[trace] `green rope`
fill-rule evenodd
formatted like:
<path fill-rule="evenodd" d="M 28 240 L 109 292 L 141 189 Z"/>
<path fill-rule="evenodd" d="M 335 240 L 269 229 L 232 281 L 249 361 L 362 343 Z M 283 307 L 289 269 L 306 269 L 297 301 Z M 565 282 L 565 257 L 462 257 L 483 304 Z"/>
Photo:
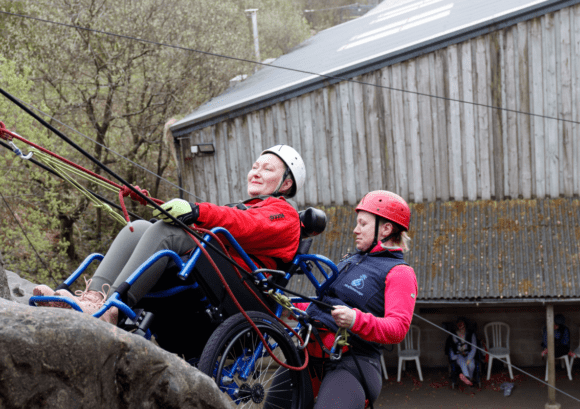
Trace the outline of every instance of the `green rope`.
<path fill-rule="evenodd" d="M 284 308 L 289 311 L 292 312 L 294 307 L 288 297 L 281 293 L 275 293 L 273 289 L 270 289 L 268 293 L 271 298 Z"/>
<path fill-rule="evenodd" d="M 115 220 L 124 225 L 128 223 L 121 215 L 117 213 L 107 204 L 98 199 L 93 195 L 82 185 L 71 177 L 70 174 L 72 174 L 93 182 L 99 186 L 112 191 L 115 192 L 115 188 L 94 177 L 79 170 L 35 148 L 30 149 L 33 151 L 39 161 L 48 167 L 78 190 L 92 203 L 94 207 L 101 209 L 111 216 Z"/>
<path fill-rule="evenodd" d="M 336 333 L 335 338 L 341 335 L 342 337 L 337 343 L 338 347 L 351 346 L 348 342 L 348 338 L 349 336 L 348 332 L 346 328 L 339 328 Z"/>

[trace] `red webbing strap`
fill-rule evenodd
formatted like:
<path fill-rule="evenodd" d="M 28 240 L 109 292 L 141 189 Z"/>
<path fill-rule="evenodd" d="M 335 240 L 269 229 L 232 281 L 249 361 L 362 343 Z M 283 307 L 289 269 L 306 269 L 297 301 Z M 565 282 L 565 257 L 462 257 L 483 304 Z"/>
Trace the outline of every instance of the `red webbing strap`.
<path fill-rule="evenodd" d="M 132 200 L 136 201 L 143 205 L 147 205 L 147 202 L 128 187 L 120 185 L 69 160 L 42 147 L 14 133 L 7 130 L 3 122 L 0 121 L 0 138 L 10 142 L 14 138 L 15 138 L 67 164 L 119 189 L 119 199 L 122 210 L 131 232 L 134 232 L 123 198 L 127 196 L 130 196 Z M 149 193 L 147 190 L 139 188 L 139 186 L 135 186 L 136 189 L 149 198 Z M 161 200 L 153 198 L 150 199 L 159 205 L 165 203 Z"/>
<path fill-rule="evenodd" d="M 87 169 L 77 164 L 34 143 L 24 138 L 17 134 L 11 132 L 7 130 L 2 122 L 0 122 L 0 138 L 10 141 L 15 138 L 45 153 L 56 158 L 69 165 L 90 175 L 115 187 L 121 190 L 122 186 L 110 180 Z"/>
<path fill-rule="evenodd" d="M 205 248 L 200 243 L 198 239 L 188 231 L 184 230 L 193 240 L 212 266 L 230 297 L 236 306 L 259 336 L 260 339 L 270 355 L 278 364 L 288 369 L 298 371 L 304 370 L 308 365 L 309 359 L 308 352 L 304 349 L 305 357 L 305 361 L 303 365 L 299 367 L 293 367 L 279 360 L 270 348 L 267 342 L 255 324 L 244 310 L 234 295 L 231 289 L 227 283 L 221 272 Z M 207 230 L 195 227 L 198 231 L 210 234 L 216 240 L 225 251 L 225 247 L 215 234 Z M 270 310 L 249 286 L 245 280 L 242 280 L 245 286 L 268 311 Z M 291 328 L 280 319 L 274 315 L 275 318 L 294 333 L 302 345 L 304 342 L 301 337 Z M 238 270 L 234 267 L 240 278 L 242 277 Z"/>
<path fill-rule="evenodd" d="M 119 199 L 122 210 L 131 232 L 135 232 L 134 231 L 129 215 L 124 202 L 124 197 L 130 196 L 132 200 L 136 201 L 145 206 L 147 205 L 147 201 L 141 197 L 127 186 L 121 186 L 119 192 Z M 149 192 L 145 189 L 141 189 L 139 186 L 135 185 L 134 188 L 139 191 L 145 196 L 150 197 Z M 160 205 L 165 202 L 159 199 L 151 198 L 156 204 Z"/>

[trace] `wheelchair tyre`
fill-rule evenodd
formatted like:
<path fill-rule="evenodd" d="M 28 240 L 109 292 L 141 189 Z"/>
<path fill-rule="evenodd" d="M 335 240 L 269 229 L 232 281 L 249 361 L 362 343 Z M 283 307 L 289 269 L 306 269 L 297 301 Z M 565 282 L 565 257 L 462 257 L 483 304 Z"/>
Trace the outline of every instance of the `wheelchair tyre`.
<path fill-rule="evenodd" d="M 231 398 L 233 407 L 244 407 L 297 409 L 303 407 L 304 376 L 301 372 L 289 370 L 277 364 L 264 347 L 256 333 L 242 314 L 238 313 L 224 321 L 211 336 L 204 349 L 197 368 L 215 380 L 220 390 Z M 269 345 L 279 360 L 293 366 L 301 366 L 300 356 L 294 343 L 282 326 L 267 314 L 255 311 L 247 313 L 267 340 Z M 255 360 L 255 364 L 251 365 L 257 347 L 261 349 L 260 357 Z M 245 369 L 247 377 L 241 374 Z"/>

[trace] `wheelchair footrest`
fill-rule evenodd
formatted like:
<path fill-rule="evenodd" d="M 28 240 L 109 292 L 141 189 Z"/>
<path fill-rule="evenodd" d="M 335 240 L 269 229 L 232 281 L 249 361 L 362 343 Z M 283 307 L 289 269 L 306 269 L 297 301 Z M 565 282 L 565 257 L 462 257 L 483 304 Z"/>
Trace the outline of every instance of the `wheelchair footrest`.
<path fill-rule="evenodd" d="M 150 312 L 144 311 L 143 309 L 135 310 L 136 316 L 135 320 L 131 319 L 127 317 L 118 325 L 127 331 L 133 333 L 136 335 L 145 336 L 154 318 L 154 314 Z"/>

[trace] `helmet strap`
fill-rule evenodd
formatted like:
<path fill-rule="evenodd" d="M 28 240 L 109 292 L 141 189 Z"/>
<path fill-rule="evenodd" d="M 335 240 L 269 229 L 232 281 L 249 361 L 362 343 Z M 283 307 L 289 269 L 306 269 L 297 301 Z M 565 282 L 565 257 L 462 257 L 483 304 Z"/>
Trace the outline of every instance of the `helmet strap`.
<path fill-rule="evenodd" d="M 283 193 L 279 193 L 279 189 L 283 186 L 282 185 L 289 175 L 290 173 L 290 169 L 286 164 L 286 169 L 277 187 L 273 193 L 272 192 L 272 196 L 277 197 L 283 195 Z"/>
<path fill-rule="evenodd" d="M 379 225 L 380 217 L 375 215 L 375 220 L 374 237 L 373 241 L 369 248 L 362 253 L 369 253 L 377 246 L 378 242 L 378 237 Z"/>

